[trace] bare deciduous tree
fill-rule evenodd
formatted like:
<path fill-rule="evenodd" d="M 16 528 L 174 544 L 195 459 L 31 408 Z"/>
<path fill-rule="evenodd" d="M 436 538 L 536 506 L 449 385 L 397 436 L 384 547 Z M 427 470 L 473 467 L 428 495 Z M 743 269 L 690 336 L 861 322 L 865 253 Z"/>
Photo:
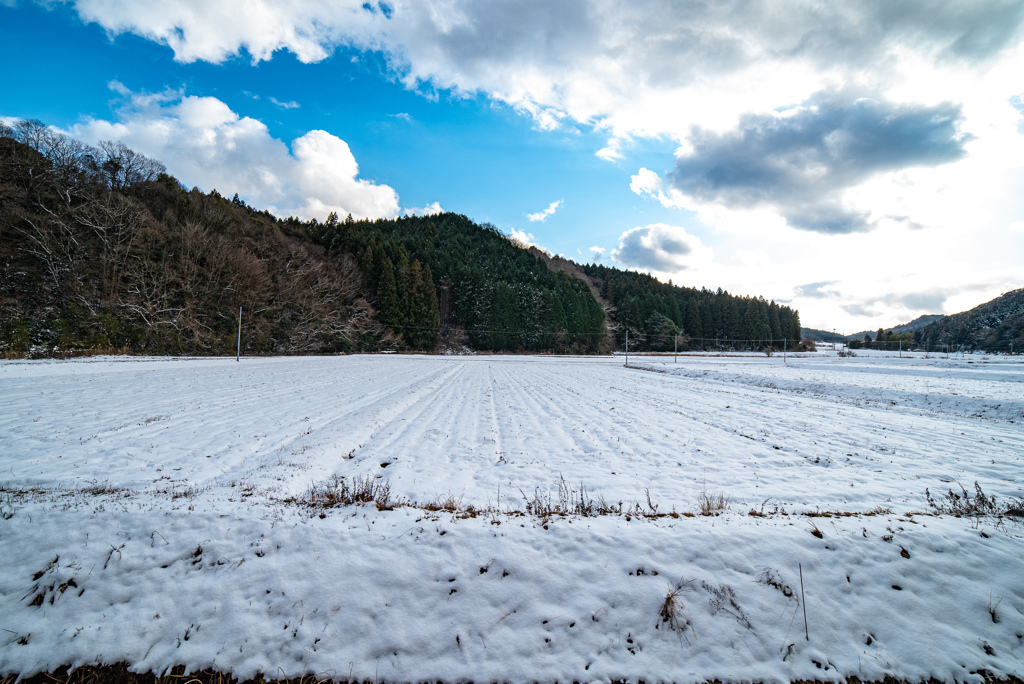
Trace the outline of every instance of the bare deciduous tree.
<path fill-rule="evenodd" d="M 161 174 L 166 172 L 166 167 L 161 163 L 136 152 L 120 141 L 100 141 L 99 146 L 100 155 L 97 161 L 97 169 L 110 189 L 118 191 L 122 191 L 137 183 L 154 180 Z"/>

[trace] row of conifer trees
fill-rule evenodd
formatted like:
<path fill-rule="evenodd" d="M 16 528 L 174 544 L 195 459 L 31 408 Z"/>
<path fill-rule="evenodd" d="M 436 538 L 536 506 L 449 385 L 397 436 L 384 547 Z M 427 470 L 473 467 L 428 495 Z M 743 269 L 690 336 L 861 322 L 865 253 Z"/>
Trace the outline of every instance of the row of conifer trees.
<path fill-rule="evenodd" d="M 797 310 L 759 297 L 736 296 L 720 289 L 716 291 L 676 286 L 671 283 L 663 283 L 646 274 L 598 265 L 584 266 L 585 272 L 599 283 L 601 295 L 613 306 L 612 317 L 621 327 L 628 327 L 635 342 L 631 342 L 631 347 L 665 350 L 674 348 L 677 333 L 686 338 L 683 348 L 709 349 L 719 347 L 737 348 L 796 347 L 800 342 L 800 320 Z"/>

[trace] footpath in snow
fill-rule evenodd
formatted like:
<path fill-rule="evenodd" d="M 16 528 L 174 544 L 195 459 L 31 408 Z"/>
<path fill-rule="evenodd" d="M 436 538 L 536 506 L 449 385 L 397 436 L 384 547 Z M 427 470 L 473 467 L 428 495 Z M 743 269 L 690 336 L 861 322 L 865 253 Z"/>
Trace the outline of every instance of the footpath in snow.
<path fill-rule="evenodd" d="M 782 681 L 841 678 L 978 681 L 986 674 L 1024 675 L 1024 527 L 1015 517 L 936 515 L 925 494 L 945 506 L 949 489 L 976 497 L 975 484 L 1003 510 L 1024 492 L 1024 365 L 1017 357 L 913 358 L 868 355 L 846 359 L 822 354 L 799 357 L 679 357 L 602 358 L 373 356 L 251 359 L 102 359 L 0 363 L 0 674 L 50 672 L 58 667 L 128 661 L 134 670 L 218 669 L 242 678 L 309 674 L 376 681 Z M 373 487 L 380 502 L 326 506 L 323 494 L 340 484 Z M 728 506 L 707 517 L 699 509 L 720 499 Z"/>

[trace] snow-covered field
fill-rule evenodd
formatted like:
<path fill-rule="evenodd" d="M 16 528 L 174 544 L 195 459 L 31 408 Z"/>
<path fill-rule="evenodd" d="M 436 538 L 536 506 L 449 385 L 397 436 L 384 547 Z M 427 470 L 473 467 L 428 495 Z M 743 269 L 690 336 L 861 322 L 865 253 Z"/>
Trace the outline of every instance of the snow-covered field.
<path fill-rule="evenodd" d="M 1013 519 L 934 516 L 924 496 L 979 486 L 1002 503 L 1024 495 L 1024 366 L 1019 356 L 914 357 L 865 352 L 853 359 L 822 352 L 800 356 L 631 357 L 628 369 L 620 358 L 364 356 L 248 359 L 112 359 L 0 362 L 0 674 L 29 674 L 67 665 L 128 661 L 137 670 L 220 668 L 238 677 L 319 675 L 374 681 L 767 681 L 899 678 L 980 681 L 983 673 L 1024 675 L 1024 527 Z M 391 485 L 392 511 L 361 503 L 319 511 L 306 505 L 311 485 L 369 476 Z M 523 515 L 529 502 L 559 499 L 558 484 L 621 513 L 596 516 Z M 727 496 L 730 509 L 716 516 L 696 516 L 700 494 Z M 459 504 L 457 512 L 424 510 L 445 502 Z"/>

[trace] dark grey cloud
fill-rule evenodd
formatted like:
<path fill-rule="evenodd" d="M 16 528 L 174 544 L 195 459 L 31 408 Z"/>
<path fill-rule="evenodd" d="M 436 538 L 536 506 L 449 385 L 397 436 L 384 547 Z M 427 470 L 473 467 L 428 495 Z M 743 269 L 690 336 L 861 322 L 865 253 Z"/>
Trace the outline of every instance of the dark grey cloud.
<path fill-rule="evenodd" d="M 950 297 L 971 292 L 993 291 L 993 283 L 986 282 L 963 283 L 955 286 L 939 287 L 867 297 L 859 301 L 847 302 L 839 306 L 845 311 L 856 316 L 876 316 L 884 312 L 891 312 L 894 307 L 906 309 L 913 316 L 941 313 L 946 302 Z"/>
<path fill-rule="evenodd" d="M 618 247 L 610 253 L 614 259 L 625 266 L 645 270 L 672 272 L 686 269 L 696 264 L 702 257 L 700 253 L 705 250 L 699 239 L 687 233 L 684 228 L 659 224 L 653 224 L 648 226 L 634 228 L 623 233 L 620 237 Z"/>
<path fill-rule="evenodd" d="M 869 304 L 861 303 L 850 303 L 848 304 L 841 304 L 840 308 L 850 314 L 856 316 L 861 316 L 872 317 L 878 315 L 879 311 Z"/>
<path fill-rule="evenodd" d="M 832 294 L 826 288 L 839 282 L 838 281 L 821 281 L 798 286 L 795 289 L 795 295 L 800 297 L 811 298 L 828 298 Z"/>
<path fill-rule="evenodd" d="M 952 38 L 940 55 L 947 58 L 987 59 L 1005 48 L 1018 39 L 1024 18 L 1024 4 L 1018 0 L 1003 0 L 989 4 L 973 3 L 947 2 L 940 15 L 940 21 L 948 22 L 949 26 L 943 28 Z M 890 7 L 898 3 L 887 3 Z"/>
<path fill-rule="evenodd" d="M 667 179 L 674 188 L 697 200 L 721 204 L 733 208 L 772 207 L 781 213 L 793 227 L 825 233 L 849 233 L 870 229 L 866 214 L 844 211 L 839 202 L 841 192 L 879 173 L 917 166 L 934 166 L 955 161 L 964 156 L 964 143 L 970 138 L 957 130 L 962 117 L 959 106 L 948 104 L 933 106 L 894 104 L 840 94 L 823 94 L 790 116 L 750 115 L 743 117 L 737 130 L 721 134 L 696 129 L 691 136 L 692 152 L 678 159 Z"/>
<path fill-rule="evenodd" d="M 897 45 L 934 56 L 937 60 L 983 61 L 1012 45 L 1019 37 L 1024 19 L 1024 5 L 1018 0 L 987 0 L 983 2 L 912 0 L 897 2 L 886 0 L 874 0 L 851 4 L 843 3 L 799 4 L 772 28 L 780 32 L 780 47 L 790 41 L 793 54 L 809 57 L 823 64 L 862 65 L 880 58 Z"/>
<path fill-rule="evenodd" d="M 626 2 L 585 2 L 576 0 L 427 0 L 411 3 L 366 2 L 355 14 L 350 4 L 303 0 L 281 3 L 270 0 L 209 0 L 203 3 L 170 3 L 159 14 L 118 0 L 70 0 L 82 18 L 115 33 L 129 31 L 170 46 L 180 61 L 222 61 L 244 50 L 258 59 L 269 59 L 279 49 L 291 50 L 304 61 L 321 61 L 341 44 L 383 50 L 403 75 L 444 87 L 499 92 L 508 86 L 509 73 L 529 71 L 538 90 L 530 98 L 541 106 L 558 105 L 545 95 L 569 87 L 583 75 L 617 71 L 627 76 L 627 82 L 657 87 L 675 87 L 734 72 L 765 60 L 802 62 L 829 71 L 885 69 L 908 51 L 929 61 L 985 61 L 1017 42 L 1024 22 L 1024 4 L 1017 0 L 866 0 L 855 2 L 821 2 L 817 0 L 637 0 Z M 244 12 L 249 19 L 223 31 L 206 30 L 229 12 Z"/>
<path fill-rule="evenodd" d="M 904 215 L 886 215 L 886 218 L 901 223 L 906 227 L 915 230 L 923 229 L 925 226 L 912 220 L 911 217 Z"/>
<path fill-rule="evenodd" d="M 965 293 L 992 290 L 992 283 L 977 282 L 964 284 L 953 287 L 939 287 L 913 292 L 906 292 L 887 295 L 883 300 L 887 304 L 901 305 L 910 310 L 931 313 L 940 313 L 945 302 L 954 295 L 961 295 Z"/>
<path fill-rule="evenodd" d="M 441 13 L 435 3 L 412 3 L 395 16 L 402 25 L 416 28 L 403 32 L 404 54 L 418 78 L 446 80 L 458 73 L 470 77 L 498 73 L 511 62 L 554 77 L 556 83 L 586 63 L 598 64 L 610 60 L 641 82 L 654 87 L 673 87 L 736 71 L 764 59 L 805 61 L 825 70 L 860 68 L 885 64 L 896 50 L 909 50 L 935 61 L 985 61 L 1018 41 L 1024 21 L 1024 4 L 1017 0 L 975 0 L 971 2 L 920 0 L 870 0 L 854 3 L 823 3 L 810 0 L 790 0 L 783 9 L 775 0 L 634 0 L 628 3 L 577 2 L 573 0 L 495 0 L 484 3 L 467 0 L 449 0 Z"/>
<path fill-rule="evenodd" d="M 927 291 L 897 295 L 886 298 L 887 303 L 900 304 L 913 311 L 926 311 L 930 313 L 938 313 L 942 311 L 942 306 L 949 297 L 957 291 L 944 289 L 943 290 Z"/>

